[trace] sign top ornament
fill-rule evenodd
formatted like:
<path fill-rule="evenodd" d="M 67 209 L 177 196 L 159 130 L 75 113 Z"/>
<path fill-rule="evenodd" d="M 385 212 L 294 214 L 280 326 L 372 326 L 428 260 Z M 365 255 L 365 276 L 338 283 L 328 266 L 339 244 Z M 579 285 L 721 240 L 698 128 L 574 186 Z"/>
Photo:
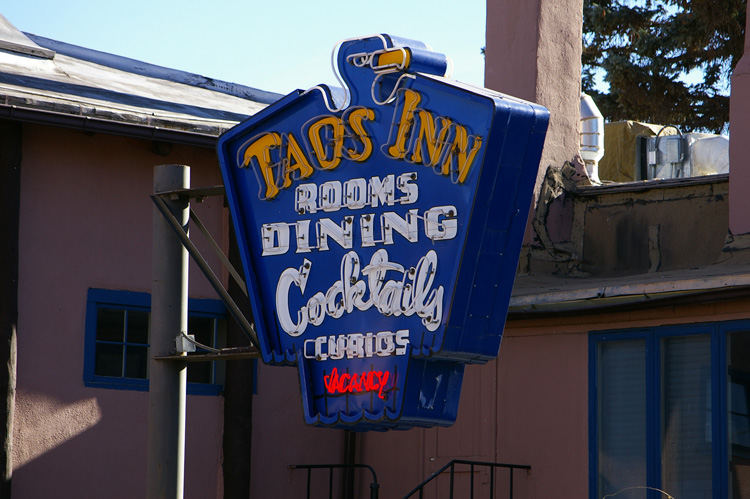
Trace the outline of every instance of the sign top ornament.
<path fill-rule="evenodd" d="M 298 365 L 305 421 L 313 425 L 368 430 L 452 424 L 455 420 L 465 363 L 482 363 L 497 357 L 549 115 L 545 108 L 488 90 L 459 83 L 446 78 L 451 61 L 420 43 L 382 34 L 342 41 L 333 56 L 347 94 L 343 98 L 324 85 L 293 92 L 222 135 L 217 149 L 238 239 L 263 359 L 267 364 Z"/>

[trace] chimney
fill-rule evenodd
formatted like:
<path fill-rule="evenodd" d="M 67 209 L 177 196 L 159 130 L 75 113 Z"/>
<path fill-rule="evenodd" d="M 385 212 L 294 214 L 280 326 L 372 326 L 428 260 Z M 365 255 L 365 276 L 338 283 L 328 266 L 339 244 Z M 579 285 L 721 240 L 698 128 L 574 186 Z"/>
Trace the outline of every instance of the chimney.
<path fill-rule="evenodd" d="M 550 121 L 543 153 L 538 173 L 534 199 L 536 200 L 548 165 L 560 167 L 567 161 L 572 160 L 579 151 L 580 140 L 579 131 L 581 87 L 582 16 L 584 0 L 487 0 L 485 87 L 543 105 L 550 110 Z"/>
<path fill-rule="evenodd" d="M 731 78 L 729 159 L 730 167 L 729 194 L 729 231 L 735 235 L 750 233 L 750 167 L 750 34 L 747 29 L 745 33 L 744 54 L 737 64 Z M 750 19 L 750 8 L 748 10 L 746 19 Z"/>

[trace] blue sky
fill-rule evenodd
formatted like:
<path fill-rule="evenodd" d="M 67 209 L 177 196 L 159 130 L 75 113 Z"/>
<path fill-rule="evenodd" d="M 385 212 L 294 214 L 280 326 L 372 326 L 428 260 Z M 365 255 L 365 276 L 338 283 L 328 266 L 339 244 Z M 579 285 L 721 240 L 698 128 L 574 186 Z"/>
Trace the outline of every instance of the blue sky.
<path fill-rule="evenodd" d="M 285 94 L 297 88 L 305 89 L 320 83 L 337 84 L 330 65 L 331 53 L 338 40 L 355 36 L 384 33 L 420 40 L 452 58 L 454 64 L 453 79 L 483 86 L 484 61 L 480 51 L 485 42 L 486 0 L 382 0 L 378 1 L 284 0 L 149 0 L 110 1 L 94 0 L 17 0 L 0 6 L 0 13 L 22 31 L 110 53 L 218 79 Z"/>

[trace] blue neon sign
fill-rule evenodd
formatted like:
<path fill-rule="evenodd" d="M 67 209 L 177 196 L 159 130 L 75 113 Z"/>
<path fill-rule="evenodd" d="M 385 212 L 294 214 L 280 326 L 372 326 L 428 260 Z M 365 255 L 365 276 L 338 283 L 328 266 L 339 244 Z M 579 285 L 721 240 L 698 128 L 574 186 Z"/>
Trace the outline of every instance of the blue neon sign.
<path fill-rule="evenodd" d="M 341 42 L 334 57 L 348 94 L 343 103 L 324 85 L 305 91 L 296 91 L 222 135 L 217 148 L 230 207 L 235 224 L 264 362 L 299 366 L 304 414 L 308 424 L 361 429 L 381 429 L 452 424 L 455 420 L 465 363 L 482 363 L 497 357 L 549 115 L 545 108 L 488 90 L 464 85 L 445 78 L 450 61 L 420 43 L 380 34 Z"/>

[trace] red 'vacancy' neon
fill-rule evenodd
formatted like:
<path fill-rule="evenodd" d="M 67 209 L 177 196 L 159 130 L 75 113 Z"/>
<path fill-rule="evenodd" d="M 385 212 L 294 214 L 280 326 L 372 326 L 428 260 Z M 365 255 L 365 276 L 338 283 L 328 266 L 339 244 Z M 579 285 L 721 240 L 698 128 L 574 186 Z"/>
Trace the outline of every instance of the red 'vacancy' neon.
<path fill-rule="evenodd" d="M 347 393 L 359 393 L 373 391 L 377 391 L 380 398 L 384 400 L 383 391 L 388 381 L 390 372 L 374 371 L 367 372 L 360 374 L 354 374 L 344 373 L 339 375 L 337 368 L 333 368 L 331 374 L 324 377 L 324 381 L 326 389 L 329 393 L 337 393 L 342 394 Z"/>

